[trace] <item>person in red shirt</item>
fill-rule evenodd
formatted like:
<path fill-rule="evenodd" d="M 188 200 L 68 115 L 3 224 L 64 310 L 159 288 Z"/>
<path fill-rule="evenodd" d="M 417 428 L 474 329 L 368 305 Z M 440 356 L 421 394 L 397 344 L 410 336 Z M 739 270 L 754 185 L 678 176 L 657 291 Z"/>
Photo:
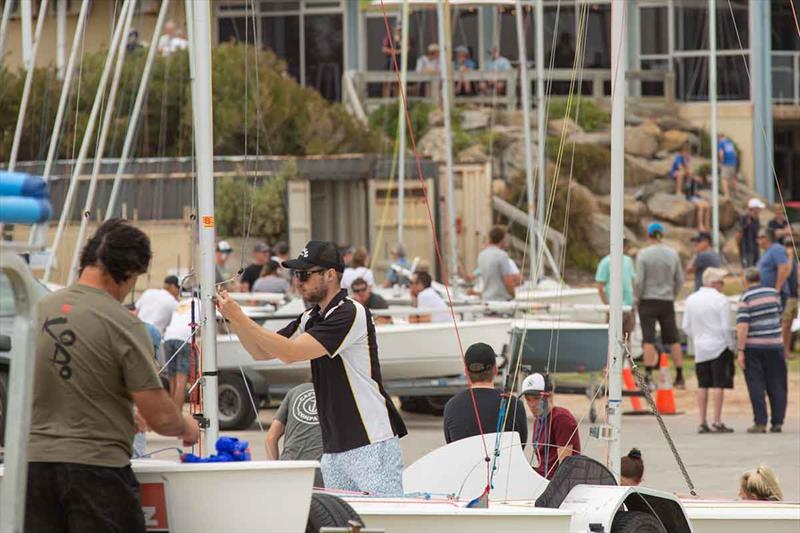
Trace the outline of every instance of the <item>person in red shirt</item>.
<path fill-rule="evenodd" d="M 529 376 L 523 381 L 521 393 L 525 399 L 526 404 L 534 419 L 532 431 L 532 444 L 537 465 L 534 470 L 543 477 L 551 479 L 561 462 L 568 456 L 580 454 L 581 449 L 577 421 L 573 415 L 568 409 L 553 405 L 553 385 L 549 377 L 535 372 Z"/>

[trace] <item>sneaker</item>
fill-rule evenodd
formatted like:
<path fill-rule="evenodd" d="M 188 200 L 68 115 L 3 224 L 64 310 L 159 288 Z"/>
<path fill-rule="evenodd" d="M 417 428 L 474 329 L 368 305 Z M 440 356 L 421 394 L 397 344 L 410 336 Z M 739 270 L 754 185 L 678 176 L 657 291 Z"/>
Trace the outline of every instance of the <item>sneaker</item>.
<path fill-rule="evenodd" d="M 733 429 L 726 426 L 722 423 L 718 423 L 714 423 L 712 426 L 713 432 L 718 433 L 733 433 L 734 431 Z"/>
<path fill-rule="evenodd" d="M 683 378 L 676 378 L 673 384 L 674 388 L 677 389 L 681 390 L 685 390 L 686 388 L 685 382 Z"/>
<path fill-rule="evenodd" d="M 703 423 L 698 426 L 698 433 L 701 434 L 710 433 L 712 432 L 707 423 Z"/>
<path fill-rule="evenodd" d="M 766 426 L 764 425 L 758 424 L 754 424 L 754 425 L 750 427 L 746 430 L 748 434 L 749 433 L 766 433 Z"/>
<path fill-rule="evenodd" d="M 774 424 L 770 427 L 769 432 L 774 433 L 781 433 L 782 431 L 782 424 Z"/>

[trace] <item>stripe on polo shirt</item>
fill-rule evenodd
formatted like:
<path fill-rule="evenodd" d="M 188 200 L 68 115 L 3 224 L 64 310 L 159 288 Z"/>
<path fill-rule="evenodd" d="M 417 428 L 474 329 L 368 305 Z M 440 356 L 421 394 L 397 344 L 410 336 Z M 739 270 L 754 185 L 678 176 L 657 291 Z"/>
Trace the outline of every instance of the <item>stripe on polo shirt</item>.
<path fill-rule="evenodd" d="M 741 298 L 736 320 L 737 324 L 744 323 L 748 324 L 748 335 L 745 345 L 747 347 L 770 348 L 779 348 L 783 347 L 781 323 L 781 315 L 782 311 L 779 294 L 773 288 L 765 287 L 758 287 L 745 292 Z"/>

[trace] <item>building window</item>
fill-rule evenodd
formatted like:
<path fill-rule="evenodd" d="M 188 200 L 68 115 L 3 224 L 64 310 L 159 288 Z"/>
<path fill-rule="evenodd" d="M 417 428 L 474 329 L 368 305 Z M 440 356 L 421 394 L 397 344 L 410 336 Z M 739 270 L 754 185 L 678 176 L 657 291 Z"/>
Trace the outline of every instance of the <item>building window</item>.
<path fill-rule="evenodd" d="M 301 81 L 301 68 L 300 17 L 296 15 L 270 15 L 262 17 L 262 46 L 266 49 L 273 51 L 277 56 L 286 62 L 288 73 L 299 82 Z"/>
<path fill-rule="evenodd" d="M 333 14 L 322 14 L 318 15 L 308 15 L 304 17 L 305 36 L 313 36 L 313 39 L 306 39 L 305 52 L 305 85 L 316 89 L 327 98 L 331 100 L 341 100 L 341 92 L 342 60 L 344 53 L 343 30 L 343 21 L 341 15 Z"/>
<path fill-rule="evenodd" d="M 665 55 L 669 53 L 668 20 L 668 8 L 665 6 L 643 7 L 640 12 L 640 49 L 641 55 Z"/>

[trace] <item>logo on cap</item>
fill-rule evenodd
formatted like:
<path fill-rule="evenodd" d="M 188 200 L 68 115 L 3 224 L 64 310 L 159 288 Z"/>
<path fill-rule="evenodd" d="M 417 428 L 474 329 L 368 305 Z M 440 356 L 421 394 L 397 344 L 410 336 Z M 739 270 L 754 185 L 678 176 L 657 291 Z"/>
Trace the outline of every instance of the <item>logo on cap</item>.
<path fill-rule="evenodd" d="M 303 257 L 303 258 L 307 258 L 309 257 L 309 253 L 307 249 L 308 248 L 303 248 L 299 255 Z"/>

